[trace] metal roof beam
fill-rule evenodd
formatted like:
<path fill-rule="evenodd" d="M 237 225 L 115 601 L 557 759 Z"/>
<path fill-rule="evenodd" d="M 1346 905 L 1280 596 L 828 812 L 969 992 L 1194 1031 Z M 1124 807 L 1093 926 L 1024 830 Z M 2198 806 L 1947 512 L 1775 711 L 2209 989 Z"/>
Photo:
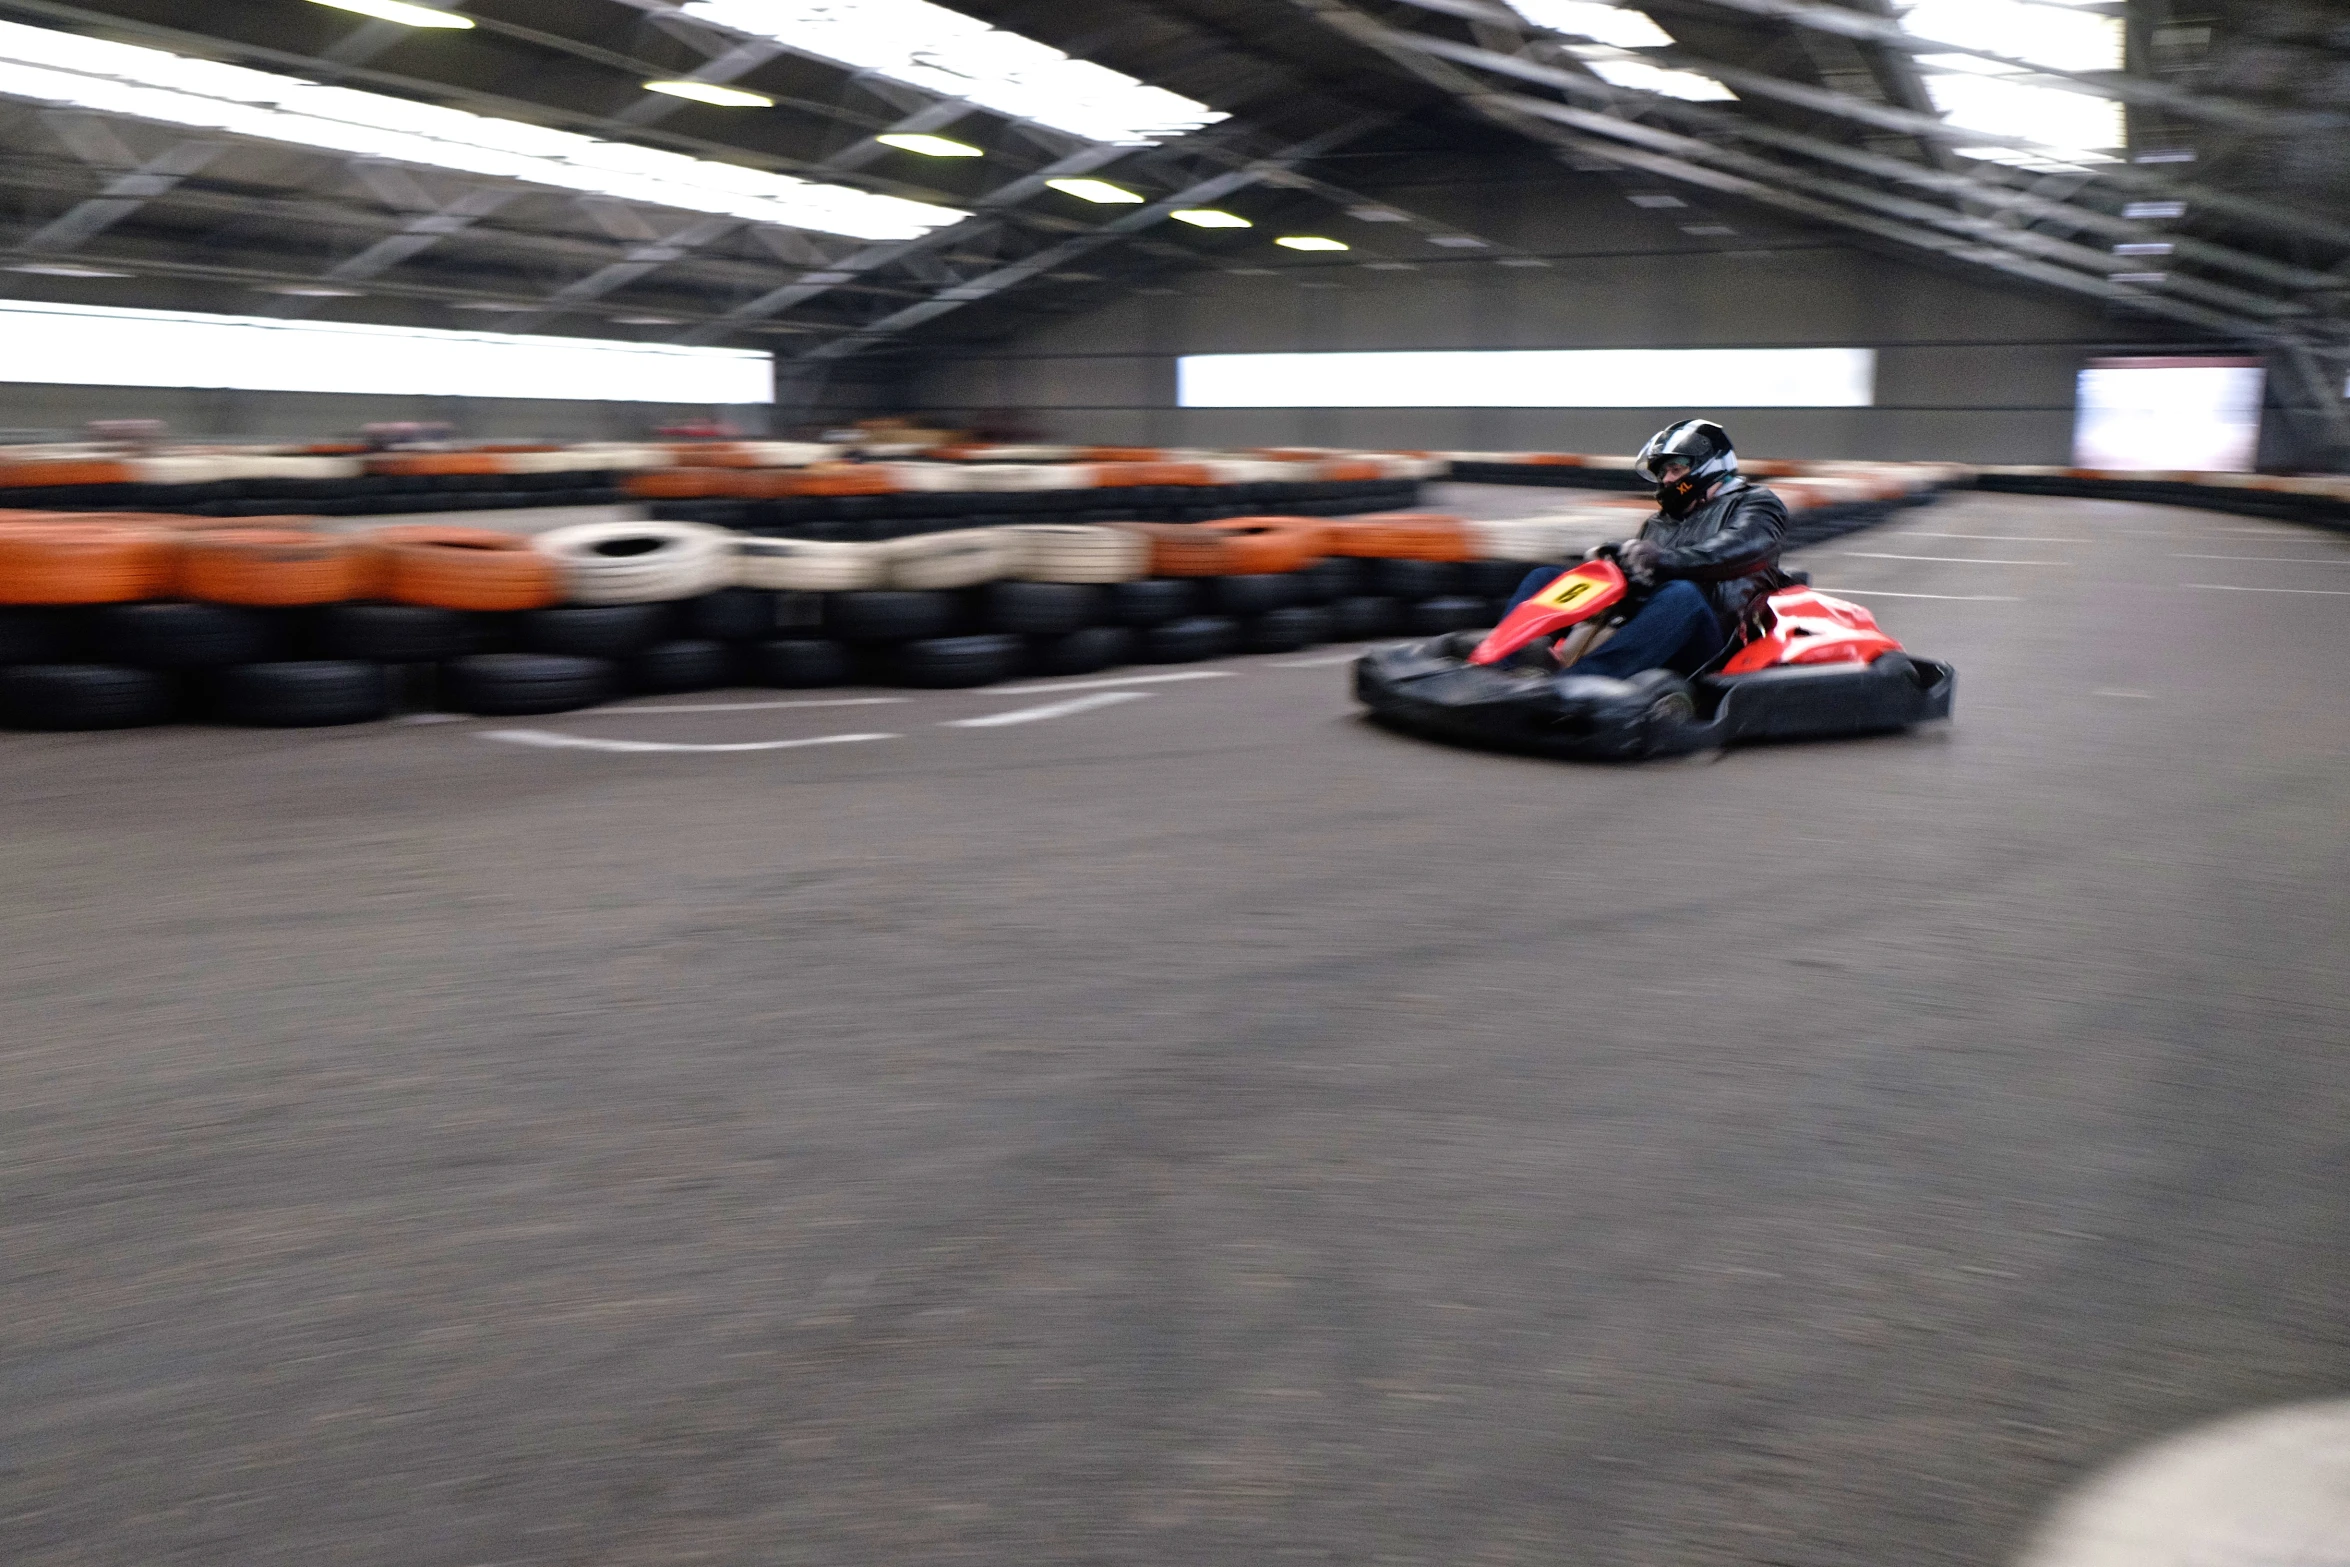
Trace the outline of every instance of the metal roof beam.
<path fill-rule="evenodd" d="M 2195 325 L 2222 335 L 2261 339 L 2274 333 L 2273 325 L 2150 294 L 1994 245 L 1977 244 L 1936 230 L 1862 211 L 1777 184 L 1695 163 L 1685 158 L 1575 132 L 1521 106 L 1532 102 L 1490 92 L 1481 80 L 1423 48 L 1423 36 L 1389 27 L 1337 0 L 1289 0 L 1322 23 L 1374 49 L 1491 120 L 1555 150 L 1632 166 L 1655 174 L 1885 239 L 1909 248 L 1994 269 L 2015 276 Z"/>
<path fill-rule="evenodd" d="M 1966 200 L 1980 201 L 2024 215 L 2110 235 L 2127 242 L 2171 244 L 2173 254 L 2297 290 L 2339 292 L 2346 286 L 2344 279 L 2311 269 L 2292 266 L 2171 231 L 2155 229 L 2105 211 L 2018 190 L 1986 174 L 1953 173 L 1774 126 L 1763 121 L 1649 93 L 1616 87 L 1582 73 L 1416 33 L 1403 33 L 1415 46 L 1444 59 L 1547 86 L 1598 104 L 1620 120 L 1626 108 L 1679 121 L 1714 135 L 1751 141 Z"/>

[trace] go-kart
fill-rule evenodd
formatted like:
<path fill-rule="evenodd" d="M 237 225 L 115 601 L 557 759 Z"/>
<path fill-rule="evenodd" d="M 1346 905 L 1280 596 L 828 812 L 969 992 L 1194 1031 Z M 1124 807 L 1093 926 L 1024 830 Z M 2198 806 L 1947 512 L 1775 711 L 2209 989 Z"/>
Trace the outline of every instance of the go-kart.
<path fill-rule="evenodd" d="M 1355 693 L 1382 724 L 1428 737 L 1487 747 L 1585 759 L 1619 760 L 1674 755 L 1754 741 L 1856 735 L 1895 730 L 1950 715 L 1956 674 L 1950 665 L 1909 654 L 1862 608 L 1813 589 L 1801 574 L 1789 573 L 1751 609 L 1724 654 L 1690 679 L 1666 670 L 1648 670 L 1627 680 L 1577 672 L 1574 664 L 1644 603 L 1647 589 L 1628 578 L 1609 547 L 1598 558 L 1566 570 L 1487 633 L 1467 632 L 1369 651 L 1355 662 Z"/>

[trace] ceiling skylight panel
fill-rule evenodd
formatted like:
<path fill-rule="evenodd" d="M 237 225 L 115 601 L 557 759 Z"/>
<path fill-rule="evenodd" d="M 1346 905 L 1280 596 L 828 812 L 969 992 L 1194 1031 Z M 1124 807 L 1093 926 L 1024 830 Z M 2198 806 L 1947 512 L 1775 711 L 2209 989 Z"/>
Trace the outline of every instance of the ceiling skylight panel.
<path fill-rule="evenodd" d="M 682 14 L 732 31 L 772 39 L 794 50 L 1098 142 L 1133 145 L 1181 135 L 1229 117 L 1195 101 L 924 0 L 690 0 Z"/>
<path fill-rule="evenodd" d="M 1621 48 L 1668 48 L 1676 41 L 1645 13 L 1594 0 L 1508 0 L 1512 8 L 1528 22 L 1543 29 Z"/>
<path fill-rule="evenodd" d="M 1576 50 L 1578 56 L 1594 74 L 1614 85 L 1691 101 L 1734 101 L 1738 95 L 1716 79 L 1691 71 L 1667 69 L 1644 61 L 1598 51 Z"/>
<path fill-rule="evenodd" d="M 2049 150 L 2044 154 L 2012 148 L 1957 148 L 1960 153 L 2029 168 L 2057 169 L 2110 160 L 2127 136 L 2120 102 L 2028 76 L 2032 67 L 2068 72 L 2120 70 L 2124 62 L 2124 25 L 2122 19 L 2055 0 L 1917 0 L 1900 15 L 1903 28 L 1921 39 L 1983 50 L 2005 57 L 2002 61 L 1964 54 L 1921 54 L 1914 58 L 1928 93 L 1948 124 L 2002 136 L 2026 138 Z"/>
<path fill-rule="evenodd" d="M 2124 64 L 2124 24 L 2121 18 L 2046 0 L 1918 0 L 1901 15 L 1902 28 L 1923 40 L 1982 50 L 2053 70 L 2079 72 L 2122 69 Z M 1996 63 L 1969 56 L 1947 57 L 1921 56 L 1921 64 L 1977 71 L 2002 69 Z"/>
<path fill-rule="evenodd" d="M 179 57 L 164 52 L 0 22 L 0 94 L 359 156 L 374 157 L 865 239 L 910 239 L 968 216 L 956 209 L 903 199 L 376 94 Z"/>

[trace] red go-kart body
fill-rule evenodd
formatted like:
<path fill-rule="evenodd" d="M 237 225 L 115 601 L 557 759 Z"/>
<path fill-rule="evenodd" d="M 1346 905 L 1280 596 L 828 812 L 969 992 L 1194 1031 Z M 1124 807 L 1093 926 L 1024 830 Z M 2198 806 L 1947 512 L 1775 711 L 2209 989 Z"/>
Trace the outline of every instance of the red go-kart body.
<path fill-rule="evenodd" d="M 1760 613 L 1751 617 L 1745 639 L 1720 672 L 1725 675 L 1743 674 L 1781 665 L 1868 664 L 1884 653 L 1901 651 L 1901 644 L 1880 630 L 1869 611 L 1799 584 L 1769 594 Z M 1571 568 L 1508 615 L 1466 658 L 1471 666 L 1495 665 L 1537 640 L 1562 633 L 1615 607 L 1629 591 L 1626 577 L 1613 561 L 1602 559 Z"/>

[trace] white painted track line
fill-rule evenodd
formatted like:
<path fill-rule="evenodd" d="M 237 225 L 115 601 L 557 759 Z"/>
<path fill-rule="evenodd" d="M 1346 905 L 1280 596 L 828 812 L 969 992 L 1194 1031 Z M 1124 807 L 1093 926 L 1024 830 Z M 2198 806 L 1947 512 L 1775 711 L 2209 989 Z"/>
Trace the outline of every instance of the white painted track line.
<path fill-rule="evenodd" d="M 1127 688 L 1132 686 L 1225 678 L 1231 677 L 1235 671 L 1216 669 L 1135 675 L 1122 678 L 1087 679 L 1043 684 L 1038 683 L 972 688 L 968 694 L 983 696 L 1053 695 L 1063 692 Z"/>
<path fill-rule="evenodd" d="M 2172 552 L 2171 559 L 2244 561 L 2249 562 L 2306 564 L 2321 564 L 2333 566 L 2350 566 L 2350 554 L 2333 557 L 2270 557 Z"/>
<path fill-rule="evenodd" d="M 1361 656 L 1363 650 L 1359 649 L 1347 653 L 1272 662 L 1268 667 L 1287 669 L 1318 669 L 1353 663 Z"/>
<path fill-rule="evenodd" d="M 1995 558 L 1951 557 L 1854 550 L 1835 552 L 1850 558 L 1960 564 L 2037 567 L 2066 567 L 2073 563 L 2061 561 Z"/>
<path fill-rule="evenodd" d="M 657 704 L 638 704 L 600 707 L 592 710 L 600 714 L 642 715 L 647 714 L 679 714 L 831 708 L 899 704 L 914 700 L 903 696 L 807 700 L 789 700 L 661 705 Z"/>
<path fill-rule="evenodd" d="M 2224 584 L 2190 583 L 2184 586 L 2195 589 L 2264 593 L 2274 593 L 2325 596 L 2350 596 L 2350 589 L 2329 590 L 2275 587 L 2250 587 Z"/>
<path fill-rule="evenodd" d="M 1996 542 L 2015 542 L 2069 544 L 2090 543 L 2094 540 L 2084 537 L 2030 536 L 1912 531 L 1905 531 L 1900 536 L 1905 539 L 1941 539 Z"/>
<path fill-rule="evenodd" d="M 716 743 L 686 743 L 631 741 L 527 729 L 484 731 L 478 738 L 550 749 L 575 749 L 614 753 L 702 753 L 757 752 L 897 739 L 903 736 L 887 733 L 850 733 L 795 739 Z"/>
<path fill-rule="evenodd" d="M 1076 697 L 1066 701 L 965 719 L 945 721 L 942 727 L 983 728 L 1022 724 L 1072 715 L 1151 696 L 1157 693 L 1134 690 L 1114 690 Z"/>
<path fill-rule="evenodd" d="M 2021 602 L 2020 597 L 2003 595 L 1967 595 L 1922 593 L 1872 589 L 1861 589 L 1836 586 L 1820 586 L 1815 584 L 1816 591 L 1832 595 L 1910 599 L 1926 599 L 1977 602 Z"/>

